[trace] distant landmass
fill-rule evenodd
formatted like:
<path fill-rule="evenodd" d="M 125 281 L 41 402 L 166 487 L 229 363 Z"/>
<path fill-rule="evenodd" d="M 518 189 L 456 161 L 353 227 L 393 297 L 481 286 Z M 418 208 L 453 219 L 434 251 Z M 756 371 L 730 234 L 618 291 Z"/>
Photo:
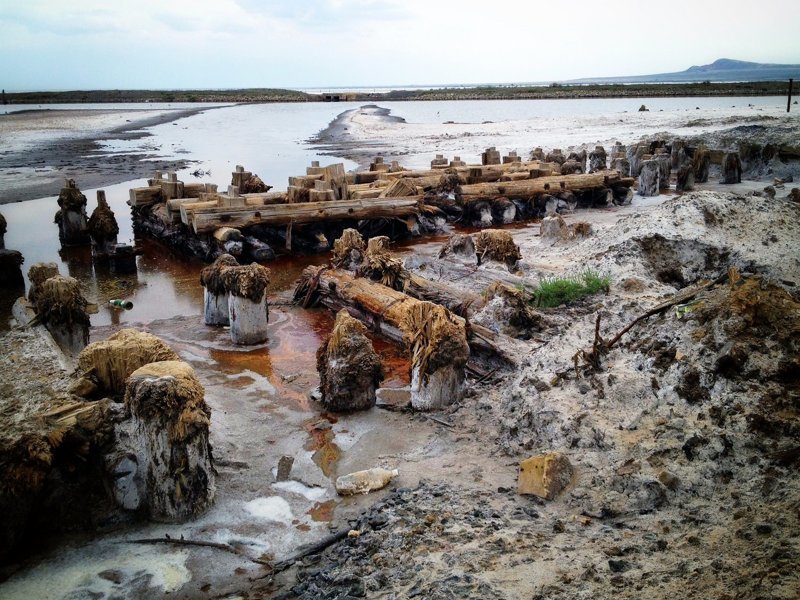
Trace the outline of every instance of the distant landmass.
<path fill-rule="evenodd" d="M 572 84 L 598 84 L 619 83 L 623 84 L 638 83 L 685 83 L 709 81 L 716 82 L 763 81 L 789 80 L 789 78 L 800 79 L 800 64 L 777 64 L 759 63 L 721 58 L 708 65 L 694 66 L 680 72 L 633 76 L 590 78 L 571 80 L 562 82 Z"/>

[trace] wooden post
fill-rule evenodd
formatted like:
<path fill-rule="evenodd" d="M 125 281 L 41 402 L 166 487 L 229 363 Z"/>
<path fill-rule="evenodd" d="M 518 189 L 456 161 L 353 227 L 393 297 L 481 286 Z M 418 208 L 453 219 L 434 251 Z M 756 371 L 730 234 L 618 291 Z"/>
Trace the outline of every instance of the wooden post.
<path fill-rule="evenodd" d="M 790 112 L 792 93 L 793 80 L 791 77 L 789 80 L 788 96 L 787 103 L 787 113 Z"/>

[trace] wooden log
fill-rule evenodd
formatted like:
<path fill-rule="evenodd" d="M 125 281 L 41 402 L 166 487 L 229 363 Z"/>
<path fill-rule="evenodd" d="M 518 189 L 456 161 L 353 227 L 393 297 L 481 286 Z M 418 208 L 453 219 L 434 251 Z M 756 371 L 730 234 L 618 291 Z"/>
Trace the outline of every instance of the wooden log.
<path fill-rule="evenodd" d="M 372 189 L 351 191 L 350 194 L 350 199 L 360 200 L 369 199 L 375 199 L 381 197 L 382 192 L 381 188 L 370 188 Z"/>
<path fill-rule="evenodd" d="M 393 181 L 381 191 L 379 197 L 383 198 L 392 197 L 405 197 L 417 195 L 417 187 L 412 178 L 401 178 Z"/>
<path fill-rule="evenodd" d="M 400 343 L 404 343 L 403 328 L 404 322 L 413 305 L 422 301 L 411 297 L 407 294 L 345 271 L 311 266 L 304 271 L 295 293 L 295 301 L 306 307 L 319 303 L 337 312 L 345 308 L 348 313 L 388 339 Z M 478 355 L 489 356 L 508 364 L 513 364 L 515 359 L 506 355 L 497 345 L 498 334 L 478 325 L 470 324 L 467 328 L 467 337 L 472 353 L 471 359 Z M 453 318 L 457 323 L 467 325 L 463 318 L 454 314 Z"/>
<path fill-rule="evenodd" d="M 216 208 L 200 208 L 192 211 L 192 216 L 187 215 L 196 234 L 209 233 L 222 226 L 235 227 L 240 229 L 255 225 L 267 225 L 271 226 L 312 223 L 320 221 L 350 219 L 354 220 L 401 217 L 418 214 L 419 197 L 366 200 L 338 200 L 322 202 L 293 204 L 282 204 L 223 210 Z"/>
<path fill-rule="evenodd" d="M 403 291 L 410 296 L 417 299 L 431 302 L 443 306 L 455 314 L 465 317 L 469 306 L 480 304 L 481 300 L 480 295 L 461 291 L 442 283 L 433 281 L 415 274 L 405 271 Z"/>
<path fill-rule="evenodd" d="M 634 182 L 633 178 L 622 178 L 617 171 L 604 170 L 591 174 L 581 174 L 560 176 L 540 177 L 535 179 L 520 181 L 485 183 L 461 186 L 460 193 L 464 201 L 502 197 L 525 199 L 530 199 L 545 193 L 556 193 L 562 191 L 583 191 L 613 186 L 632 186 Z"/>
<path fill-rule="evenodd" d="M 140 207 L 150 205 L 161 201 L 161 185 L 152 186 L 137 188 L 133 188 L 129 190 L 129 205 L 132 207 Z"/>
<path fill-rule="evenodd" d="M 196 200 L 193 202 L 186 202 L 180 199 L 167 201 L 167 207 L 172 211 L 175 206 L 180 214 L 180 221 L 188 226 L 192 226 L 192 219 L 194 212 L 200 209 L 221 209 L 219 199 L 215 198 L 206 200 Z M 243 196 L 245 207 L 255 207 L 285 203 L 285 195 L 282 193 L 255 194 Z"/>
<path fill-rule="evenodd" d="M 311 189 L 315 188 L 316 182 L 324 179 L 324 173 L 315 174 L 304 176 L 299 176 L 289 177 L 289 186 Z"/>
<path fill-rule="evenodd" d="M 311 189 L 309 192 L 309 202 L 313 203 L 333 201 L 336 200 L 335 194 L 334 190 L 326 190 Z"/>

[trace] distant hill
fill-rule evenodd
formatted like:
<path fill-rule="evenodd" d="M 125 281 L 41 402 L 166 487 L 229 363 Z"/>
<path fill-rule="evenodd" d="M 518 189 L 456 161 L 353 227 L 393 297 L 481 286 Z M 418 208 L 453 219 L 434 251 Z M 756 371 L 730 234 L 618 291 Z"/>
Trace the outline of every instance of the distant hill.
<path fill-rule="evenodd" d="M 800 65 L 758 63 L 721 58 L 708 65 L 694 66 L 680 72 L 646 75 L 577 79 L 563 82 L 573 84 L 626 83 L 683 83 L 709 81 L 716 82 L 789 80 L 789 78 L 800 79 Z"/>

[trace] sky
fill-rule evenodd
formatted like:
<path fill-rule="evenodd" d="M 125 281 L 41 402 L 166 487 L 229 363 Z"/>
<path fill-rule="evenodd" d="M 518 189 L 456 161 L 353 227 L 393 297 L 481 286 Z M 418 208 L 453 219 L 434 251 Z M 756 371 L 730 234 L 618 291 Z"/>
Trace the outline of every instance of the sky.
<path fill-rule="evenodd" d="M 306 88 L 534 82 L 671 72 L 723 58 L 775 63 L 800 63 L 800 0 L 666 0 L 658 3 L 627 0 L 560 1 L 514 0 L 160 0 L 0 0 L 0 86 L 7 91 L 98 89 L 216 89 L 253 87 Z"/>

